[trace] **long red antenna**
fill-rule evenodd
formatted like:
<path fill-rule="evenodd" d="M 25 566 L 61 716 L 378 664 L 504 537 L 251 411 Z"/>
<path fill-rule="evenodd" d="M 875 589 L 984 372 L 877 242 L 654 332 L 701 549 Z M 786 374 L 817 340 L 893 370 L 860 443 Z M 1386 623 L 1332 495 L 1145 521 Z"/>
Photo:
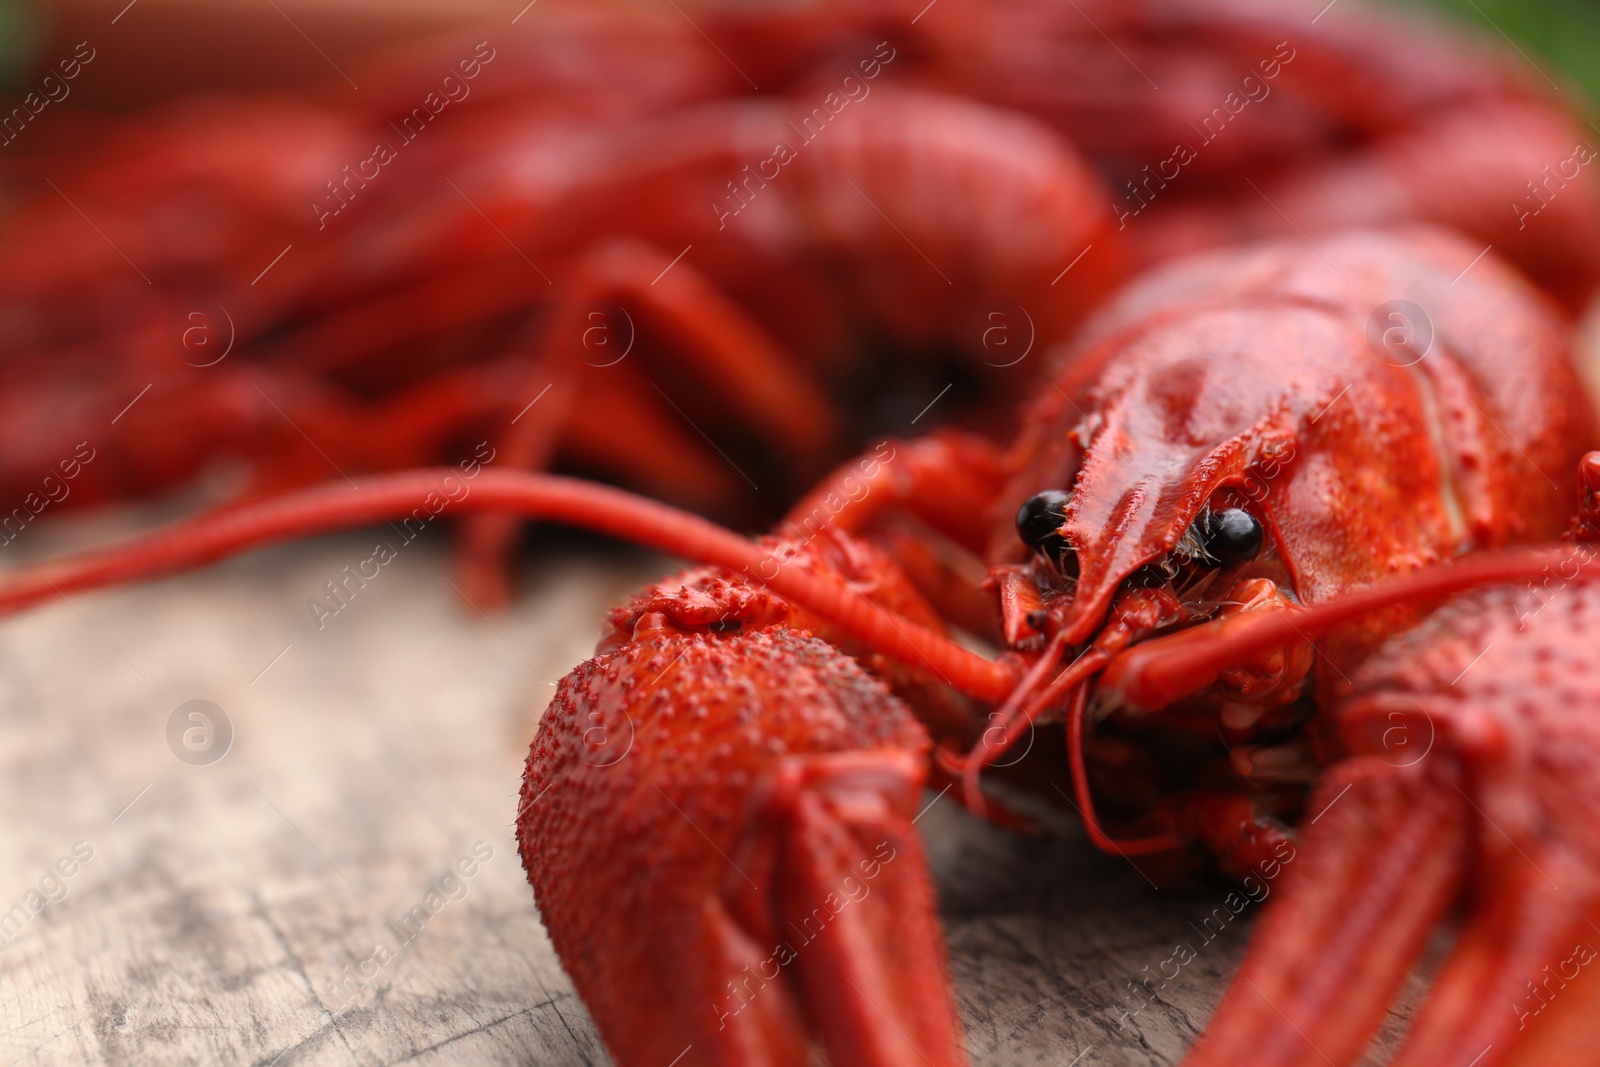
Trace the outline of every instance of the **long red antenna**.
<path fill-rule="evenodd" d="M 1563 581 L 1575 581 L 1600 552 L 1571 544 L 1560 547 L 1484 552 L 1358 589 L 1309 608 L 1289 608 L 1233 616 L 1132 645 L 1106 662 L 1091 665 L 1080 678 L 1065 670 L 1035 702 L 1052 707 L 1061 699 L 1060 683 L 1067 680 L 1074 686 L 1068 716 L 1068 743 L 1077 803 L 1088 835 L 1101 850 L 1130 856 L 1176 848 L 1182 842 L 1172 833 L 1121 841 L 1110 839 L 1099 825 L 1089 792 L 1083 750 L 1086 721 L 1087 676 L 1104 664 L 1098 690 L 1133 707 L 1157 709 L 1211 686 L 1226 668 L 1258 653 L 1301 639 L 1307 640 L 1331 628 L 1393 605 L 1437 600 L 1480 586 L 1538 578 L 1552 567 L 1564 567 Z M 1082 665 L 1099 650 L 1091 650 L 1077 662 Z"/>
<path fill-rule="evenodd" d="M 1067 630 L 1058 631 L 1032 666 L 1022 674 L 1006 702 L 991 717 L 993 725 L 965 757 L 956 757 L 947 750 L 939 752 L 942 767 L 961 776 L 965 803 L 976 814 L 983 815 L 984 804 L 977 777 L 1018 741 L 1023 725 L 1031 731 L 1035 723 L 1067 702 L 1068 748 L 1078 809 L 1091 842 L 1104 851 L 1129 856 L 1166 851 L 1182 846 L 1177 835 L 1170 833 L 1118 841 L 1106 834 L 1097 817 L 1088 782 L 1084 747 L 1089 689 L 1094 676 L 1104 670 L 1118 651 L 1147 633 L 1177 604 L 1173 596 L 1149 591 L 1131 591 L 1119 596 L 1110 621 L 1092 644 L 1084 649 L 1064 667 L 1059 662 L 1066 645 Z M 999 740 L 990 737 L 998 728 Z"/>
<path fill-rule="evenodd" d="M 1438 600 L 1479 586 L 1537 579 L 1550 567 L 1573 567 L 1571 576 L 1561 575 L 1564 581 L 1576 581 L 1600 554 L 1588 546 L 1572 545 L 1475 553 L 1452 562 L 1435 565 L 1402 577 L 1381 581 L 1307 608 L 1290 608 L 1237 615 L 1135 645 L 1114 658 L 1101 678 L 1100 687 L 1131 707 L 1153 709 L 1208 687 L 1232 663 L 1298 639 L 1308 639 L 1331 628 L 1393 605 Z"/>
<path fill-rule="evenodd" d="M 967 650 L 946 637 L 879 607 L 857 592 L 794 567 L 781 568 L 768 580 L 754 577 L 770 555 L 756 543 L 697 516 L 625 491 L 575 479 L 545 474 L 484 470 L 471 482 L 469 492 L 450 503 L 452 514 L 502 512 L 584 528 L 702 563 L 742 571 L 876 651 L 919 670 L 930 670 L 953 688 L 988 703 L 1004 700 L 1017 683 L 1013 669 Z M 269 544 L 410 516 L 430 494 L 448 500 L 447 485 L 468 485 L 454 468 L 434 468 L 372 476 L 360 488 L 337 484 L 302 491 L 181 522 L 119 545 L 22 569 L 0 580 L 0 615 L 17 611 L 59 594 L 114 585 L 188 569 Z"/>
<path fill-rule="evenodd" d="M 1084 751 L 1085 723 L 1090 683 L 1086 680 L 1078 683 L 1073 695 L 1068 717 L 1068 748 L 1077 806 L 1086 832 L 1093 844 L 1104 852 L 1126 856 L 1141 855 L 1174 850 L 1182 846 L 1182 841 L 1175 833 L 1165 833 L 1140 838 L 1117 840 L 1110 838 L 1104 831 L 1098 819 L 1089 786 Z"/>

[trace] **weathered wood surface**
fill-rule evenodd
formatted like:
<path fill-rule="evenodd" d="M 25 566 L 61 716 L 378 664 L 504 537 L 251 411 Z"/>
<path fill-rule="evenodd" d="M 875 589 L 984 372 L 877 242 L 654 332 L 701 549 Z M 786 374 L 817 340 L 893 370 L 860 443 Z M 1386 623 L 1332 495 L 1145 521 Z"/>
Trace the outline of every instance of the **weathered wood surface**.
<path fill-rule="evenodd" d="M 80 841 L 94 853 L 0 952 L 0 1064 L 597 1064 L 608 1060 L 541 927 L 510 835 L 522 758 L 553 680 L 590 652 L 603 609 L 649 574 L 641 562 L 568 551 L 533 574 L 514 611 L 491 622 L 472 612 L 453 589 L 441 538 L 411 545 L 319 633 L 306 604 L 328 578 L 371 554 L 374 535 L 352 535 L 272 551 L 159 585 L 63 600 L 0 627 L 0 912 L 26 900 L 56 864 Z M 1207 945 L 1193 925 L 1219 905 L 1224 891 L 1156 891 L 1126 862 L 1096 854 L 1080 841 L 1026 842 L 979 825 L 942 800 L 921 821 L 936 873 L 970 1052 L 976 1064 L 1174 1064 L 1209 1015 L 1241 954 L 1250 911 Z M 368 981 L 346 980 L 399 920 L 480 840 L 493 854 L 399 954 Z M 170 713 L 189 699 L 213 700 L 233 723 L 233 747 L 219 763 L 194 767 L 176 758 L 165 736 Z M 1182 941 L 1198 952 L 1139 1014 L 1130 981 L 1157 972 Z M 105 526 L 68 524 L 6 549 L 16 556 L 106 536 Z"/>

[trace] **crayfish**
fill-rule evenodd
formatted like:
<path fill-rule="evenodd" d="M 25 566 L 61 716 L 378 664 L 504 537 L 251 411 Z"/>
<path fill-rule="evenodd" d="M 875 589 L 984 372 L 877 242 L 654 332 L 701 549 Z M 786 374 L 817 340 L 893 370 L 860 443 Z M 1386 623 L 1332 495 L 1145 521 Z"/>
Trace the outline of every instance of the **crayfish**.
<path fill-rule="evenodd" d="M 471 50 L 481 82 L 399 157 L 431 183 L 356 177 L 326 183 L 336 200 L 293 222 L 304 180 L 363 158 L 362 120 L 408 114 L 403 85 L 428 57 L 397 58 L 373 109 L 272 102 L 176 112 L 105 150 L 121 175 L 91 165 L 18 226 L 0 267 L 11 293 L 4 487 L 35 476 L 26 456 L 69 451 L 47 407 L 128 417 L 74 485 L 77 503 L 183 484 L 220 454 L 243 459 L 249 478 L 232 506 L 120 546 L 7 575 L 0 610 L 196 565 L 267 543 L 416 514 L 456 470 L 426 467 L 489 428 L 504 455 L 459 501 L 471 593 L 493 603 L 517 520 L 556 522 L 654 547 L 696 564 L 610 612 L 595 656 L 562 680 L 533 740 L 515 821 L 524 864 L 556 949 L 616 1060 L 627 1067 L 693 1064 L 962 1064 L 966 1055 L 915 821 L 926 784 L 942 784 L 975 815 L 1025 830 L 1052 793 L 1015 749 L 1061 737 L 1067 800 L 1095 846 L 1166 870 L 1285 871 L 1244 967 L 1190 1063 L 1353 1064 L 1445 914 L 1464 905 L 1465 926 L 1398 1063 L 1588 1063 L 1594 990 L 1541 999 L 1532 978 L 1566 962 L 1600 909 L 1595 672 L 1581 639 L 1600 611 L 1600 433 L 1574 366 L 1568 319 L 1600 282 L 1600 198 L 1585 171 L 1506 213 L 1505 183 L 1572 154 L 1576 121 L 1541 87 L 1432 30 L 1400 41 L 1370 13 L 1308 26 L 1289 4 L 1092 3 L 1081 25 L 1034 1 L 879 3 L 707 17 L 711 31 L 552 7 L 562 42 L 627 74 L 613 81 L 541 47 Z M 538 471 L 559 461 L 740 521 L 741 470 L 714 441 L 733 438 L 797 501 L 764 539 L 612 486 Z M 902 366 L 965 377 L 948 428 L 843 458 L 904 406 L 881 387 Z M 195 305 L 228 319 L 228 350 L 171 367 L 172 313 Z M 996 305 L 1032 310 L 1038 378 L 985 351 Z M 305 244 L 303 266 L 247 277 L 237 263 L 270 256 L 288 231 Z M 733 42 L 765 89 L 747 91 L 704 51 L 712 36 Z M 76 196 L 130 239 L 110 250 L 80 237 Z M 170 243 L 168 229 L 216 205 L 201 248 Z M 1191 103 L 1214 120 L 1191 145 L 1177 120 Z M 144 264 L 153 299 L 116 258 Z M 627 732 L 622 758 L 595 739 Z M 333 467 L 349 481 L 307 490 Z"/>
<path fill-rule="evenodd" d="M 964 1062 L 931 896 L 912 822 L 929 773 L 964 779 L 966 803 L 989 810 L 976 778 L 1026 725 L 1065 717 L 1074 796 L 1095 842 L 1128 856 L 1204 848 L 1233 871 L 1269 860 L 1308 812 L 1314 819 L 1236 988 L 1197 1053 L 1197 1063 L 1354 1061 L 1442 912 L 1472 885 L 1473 916 L 1402 1061 L 1432 1064 L 1477 1042 L 1516 1056 L 1516 1020 L 1479 1009 L 1587 915 L 1595 869 L 1581 814 L 1569 814 L 1555 785 L 1537 810 L 1523 800 L 1537 766 L 1570 777 L 1593 765 L 1580 717 L 1594 706 L 1566 642 L 1596 605 L 1586 545 L 1506 555 L 1505 545 L 1554 539 L 1570 526 L 1589 537 L 1600 491 L 1600 453 L 1560 321 L 1534 289 L 1497 261 L 1452 284 L 1470 245 L 1426 233 L 1330 237 L 1319 252 L 1280 243 L 1173 265 L 1130 290 L 1086 328 L 1009 452 L 953 432 L 888 445 L 819 486 L 821 499 L 864 485 L 824 529 L 802 534 L 809 497 L 780 535 L 754 542 L 661 504 L 555 476 L 483 470 L 462 508 L 572 523 L 703 562 L 613 611 L 596 657 L 562 680 L 530 751 L 517 824 L 528 873 L 557 949 L 619 1062 L 639 1065 L 690 1046 L 699 1062 L 807 1063 L 815 1040 L 839 1063 Z M 0 592 L 3 606 L 171 570 L 271 541 L 410 513 L 441 478 L 427 470 L 305 492 L 204 518 L 119 548 L 13 575 Z M 1397 291 L 1432 309 L 1433 348 L 1405 367 L 1369 345 L 1366 308 Z M 992 659 L 951 640 L 953 612 L 981 626 L 958 569 L 938 562 L 961 551 L 988 556 Z M 1442 681 L 1481 637 L 1533 677 L 1522 693 L 1488 670 L 1464 690 Z M 1560 554 L 1570 587 L 1555 608 L 1526 621 L 1501 609 Z M 1400 708 L 1410 730 L 1436 730 L 1431 759 L 1402 767 L 1384 760 L 1384 719 Z M 595 726 L 633 736 L 625 760 L 595 750 Z M 1114 730 L 1135 758 L 1107 765 L 1091 741 Z M 618 908 L 671 917 L 609 937 Z M 1557 908 L 1536 882 L 1547 864 L 1571 887 Z M 913 535 L 892 517 L 917 518 L 928 553 L 898 552 Z M 1545 756 L 1544 720 L 1569 739 L 1565 756 Z M 972 728 L 984 707 L 1008 728 L 997 740 Z M 837 888 L 864 879 L 874 891 L 844 909 Z M 1451 593 L 1493 583 L 1425 619 L 1423 609 Z M 1569 1023 L 1537 1040 L 1580 1050 Z M 1506 862 L 1494 833 L 1508 838 L 1531 869 Z"/>

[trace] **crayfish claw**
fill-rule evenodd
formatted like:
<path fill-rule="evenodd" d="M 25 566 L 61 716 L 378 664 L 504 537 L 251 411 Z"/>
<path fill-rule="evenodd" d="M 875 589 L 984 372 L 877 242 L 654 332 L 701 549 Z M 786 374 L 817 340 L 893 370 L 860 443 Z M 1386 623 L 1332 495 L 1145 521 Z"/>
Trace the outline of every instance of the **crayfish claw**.
<path fill-rule="evenodd" d="M 911 710 L 884 679 L 812 632 L 781 601 L 740 579 L 701 572 L 666 582 L 613 615 L 614 639 L 561 682 L 529 755 L 518 827 L 523 859 L 553 943 L 617 1062 L 625 1064 L 762 1064 L 807 1067 L 819 1045 L 834 1063 L 878 1067 L 959 1067 L 965 1062 L 933 897 L 915 828 L 931 741 Z"/>
<path fill-rule="evenodd" d="M 1185 1067 L 1220 1067 L 1248 1063 L 1262 1067 L 1355 1063 L 1387 1013 L 1390 1004 L 1459 888 L 1464 866 L 1466 817 L 1460 794 L 1420 768 L 1396 769 L 1372 757 L 1347 762 L 1327 774 L 1311 800 L 1311 819 L 1300 843 L 1288 854 L 1275 895 L 1281 898 L 1261 916 L 1242 968 Z"/>

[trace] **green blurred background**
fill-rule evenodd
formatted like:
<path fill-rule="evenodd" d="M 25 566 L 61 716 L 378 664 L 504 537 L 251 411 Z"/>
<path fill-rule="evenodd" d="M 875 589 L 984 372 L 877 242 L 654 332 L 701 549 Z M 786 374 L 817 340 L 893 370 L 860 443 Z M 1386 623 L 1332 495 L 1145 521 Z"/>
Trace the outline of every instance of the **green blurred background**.
<path fill-rule="evenodd" d="M 30 60 L 37 46 L 39 34 L 36 20 L 19 4 L 0 0 L 0 88 L 8 88 L 16 84 L 23 72 L 19 68 Z"/>
<path fill-rule="evenodd" d="M 1466 23 L 1477 25 L 1493 36 L 1508 35 L 1540 65 L 1551 64 L 1555 69 L 1545 68 L 1548 75 L 1561 82 L 1563 74 L 1582 85 L 1592 106 L 1600 99 L 1600 0 L 1395 0 L 1401 3 L 1444 10 Z"/>

